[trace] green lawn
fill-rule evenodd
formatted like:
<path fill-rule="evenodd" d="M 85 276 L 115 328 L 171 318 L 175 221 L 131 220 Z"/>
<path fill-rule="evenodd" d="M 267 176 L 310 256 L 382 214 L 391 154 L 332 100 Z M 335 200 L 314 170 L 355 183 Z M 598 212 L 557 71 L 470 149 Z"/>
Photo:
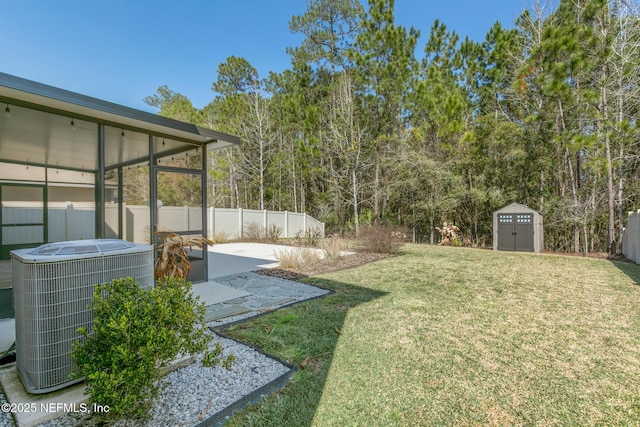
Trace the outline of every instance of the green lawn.
<path fill-rule="evenodd" d="M 407 245 L 400 257 L 309 279 L 311 283 L 333 289 L 334 295 L 300 304 L 233 327 L 227 333 L 297 365 L 304 364 L 285 388 L 233 418 L 228 425 L 316 426 L 373 425 L 475 425 L 576 425 L 640 425 L 640 266 L 588 258 L 500 252 L 459 248 Z"/>

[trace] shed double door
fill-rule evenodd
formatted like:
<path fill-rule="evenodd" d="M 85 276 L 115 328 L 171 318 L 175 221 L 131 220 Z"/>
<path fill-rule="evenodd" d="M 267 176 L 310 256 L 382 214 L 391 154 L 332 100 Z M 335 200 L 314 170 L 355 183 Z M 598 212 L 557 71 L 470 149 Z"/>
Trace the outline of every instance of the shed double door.
<path fill-rule="evenodd" d="M 533 225 L 533 214 L 523 213 L 517 213 L 513 214 L 498 214 L 498 250 L 513 251 L 534 251 L 534 243 L 533 236 L 534 232 Z"/>

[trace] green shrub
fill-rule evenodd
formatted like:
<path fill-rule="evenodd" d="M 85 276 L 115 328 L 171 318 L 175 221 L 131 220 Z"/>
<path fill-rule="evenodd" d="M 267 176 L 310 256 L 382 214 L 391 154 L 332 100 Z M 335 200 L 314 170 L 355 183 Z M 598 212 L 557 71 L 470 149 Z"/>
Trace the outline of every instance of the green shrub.
<path fill-rule="evenodd" d="M 116 418 L 126 416 L 140 418 L 145 418 L 162 385 L 162 369 L 179 356 L 206 352 L 203 363 L 210 365 L 221 363 L 229 368 L 234 356 L 221 360 L 221 345 L 217 345 L 213 350 L 209 349 L 212 337 L 203 323 L 205 308 L 198 298 L 193 296 L 190 283 L 183 279 L 162 279 L 156 288 L 142 290 L 133 278 L 126 278 L 99 285 L 95 288 L 92 304 L 94 320 L 92 330 L 78 329 L 85 339 L 73 345 L 74 378 L 84 377 L 91 403 L 109 406 L 108 416 Z"/>

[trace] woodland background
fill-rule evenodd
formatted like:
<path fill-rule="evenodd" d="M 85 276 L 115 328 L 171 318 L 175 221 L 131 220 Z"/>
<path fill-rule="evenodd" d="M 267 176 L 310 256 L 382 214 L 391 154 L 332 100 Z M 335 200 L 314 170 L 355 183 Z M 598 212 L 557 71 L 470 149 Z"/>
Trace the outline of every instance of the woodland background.
<path fill-rule="evenodd" d="M 638 117 L 640 76 L 640 35 L 639 2 L 635 0 L 566 0 L 530 3 L 509 30 L 496 21 L 481 43 L 461 38 L 442 22 L 434 21 L 425 43 L 416 29 L 395 25 L 393 0 L 369 0 L 366 10 L 358 0 L 308 0 L 306 14 L 290 18 L 290 31 L 304 35 L 302 45 L 288 47 L 291 69 L 261 77 L 245 58 L 232 56 L 218 66 L 211 104 L 197 110 L 187 97 L 164 86 L 144 101 L 159 110 L 159 114 L 241 136 L 242 145 L 209 156 L 209 199 L 212 206 L 306 212 L 326 223 L 327 231 L 358 234 L 362 224 L 389 224 L 406 229 L 416 241 L 437 242 L 436 227 L 453 222 L 470 243 L 481 246 L 491 243 L 492 212 L 511 202 L 523 203 L 544 215 L 546 250 L 573 252 L 618 252 L 627 211 L 637 209 L 640 194 Z M 164 187 L 165 199 L 178 193 L 171 185 Z"/>

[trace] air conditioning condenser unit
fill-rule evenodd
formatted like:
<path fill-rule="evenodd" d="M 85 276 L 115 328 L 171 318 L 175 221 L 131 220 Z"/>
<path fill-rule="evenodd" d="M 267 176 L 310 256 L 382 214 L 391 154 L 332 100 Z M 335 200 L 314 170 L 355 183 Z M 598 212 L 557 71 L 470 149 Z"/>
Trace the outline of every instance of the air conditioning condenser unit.
<path fill-rule="evenodd" d="M 82 380 L 70 380 L 69 376 L 73 369 L 71 352 L 73 343 L 83 337 L 76 330 L 82 326 L 91 332 L 94 317 L 90 308 L 95 286 L 118 278 L 133 277 L 143 288 L 152 287 L 154 283 L 153 264 L 153 247 L 115 239 L 96 239 L 62 242 L 46 244 L 34 249 L 20 249 L 11 252 L 16 336 L 16 367 L 27 391 L 34 394 L 48 393 L 71 385 Z"/>

